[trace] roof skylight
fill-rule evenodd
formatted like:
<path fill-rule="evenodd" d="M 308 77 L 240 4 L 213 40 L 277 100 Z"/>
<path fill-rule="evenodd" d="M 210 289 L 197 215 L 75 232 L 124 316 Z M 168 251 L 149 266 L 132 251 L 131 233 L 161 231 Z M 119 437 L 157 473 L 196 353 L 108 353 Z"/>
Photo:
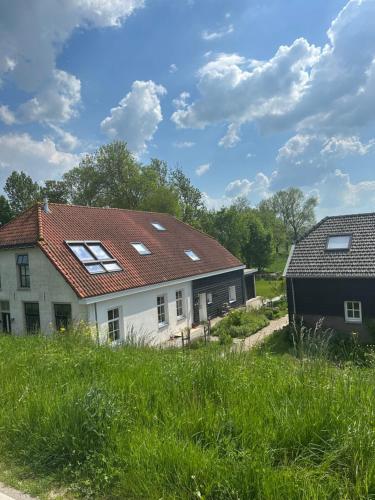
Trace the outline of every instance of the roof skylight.
<path fill-rule="evenodd" d="M 166 228 L 163 226 L 158 222 L 153 222 L 151 223 L 153 227 L 159 231 L 166 231 Z"/>
<path fill-rule="evenodd" d="M 185 254 L 192 260 L 195 261 L 199 261 L 200 259 L 196 253 L 192 250 L 191 249 L 189 250 L 185 250 Z"/>
<path fill-rule="evenodd" d="M 349 250 L 351 243 L 351 235 L 338 235 L 336 236 L 329 236 L 327 242 L 327 250 Z"/>
<path fill-rule="evenodd" d="M 66 242 L 71 250 L 77 258 L 85 267 L 90 274 L 97 274 L 109 272 L 122 271 L 121 267 L 113 257 L 109 253 L 100 242 L 78 241 L 80 242 Z"/>
<path fill-rule="evenodd" d="M 142 243 L 136 242 L 138 243 L 131 243 L 131 244 L 137 252 L 141 255 L 147 255 L 151 254 L 150 250 Z"/>

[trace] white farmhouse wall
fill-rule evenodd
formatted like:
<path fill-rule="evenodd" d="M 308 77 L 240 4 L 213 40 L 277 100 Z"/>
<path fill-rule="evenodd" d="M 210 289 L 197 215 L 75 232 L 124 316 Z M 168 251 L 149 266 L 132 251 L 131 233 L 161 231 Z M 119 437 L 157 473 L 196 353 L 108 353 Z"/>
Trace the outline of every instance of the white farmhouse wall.
<path fill-rule="evenodd" d="M 169 339 L 171 335 L 180 332 L 187 327 L 191 327 L 192 321 L 192 282 L 185 282 L 181 284 L 161 286 L 156 289 L 147 291 L 140 292 L 109 300 L 99 302 L 89 305 L 89 322 L 94 325 L 97 319 L 99 338 L 101 342 L 106 342 L 108 337 L 107 314 L 108 310 L 118 307 L 120 310 L 121 336 L 123 340 L 130 334 L 152 343 L 160 343 Z M 161 328 L 158 326 L 157 303 L 157 297 L 164 294 L 167 298 L 167 325 Z M 183 290 L 184 304 L 184 319 L 177 319 L 176 300 L 176 290 Z"/>
<path fill-rule="evenodd" d="M 71 304 L 73 321 L 82 320 L 87 321 L 87 306 L 79 304 L 77 296 L 61 275 L 39 248 L 28 248 L 22 249 L 18 248 L 13 250 L 0 250 L 0 274 L 1 280 L 0 301 L 9 301 L 12 321 L 12 332 L 19 335 L 25 332 L 24 302 L 39 302 L 41 330 L 47 333 L 54 329 L 55 324 L 53 303 L 64 303 Z M 15 256 L 20 254 L 28 254 L 30 271 L 30 289 L 20 289 L 18 285 L 18 276 Z"/>

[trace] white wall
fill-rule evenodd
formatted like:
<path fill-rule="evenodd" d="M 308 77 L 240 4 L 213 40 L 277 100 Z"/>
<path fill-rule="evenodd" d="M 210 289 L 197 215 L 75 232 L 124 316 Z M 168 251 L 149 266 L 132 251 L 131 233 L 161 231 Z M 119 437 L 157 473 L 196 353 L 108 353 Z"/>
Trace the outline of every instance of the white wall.
<path fill-rule="evenodd" d="M 124 339 L 132 331 L 136 334 L 138 338 L 143 338 L 154 343 L 158 343 L 163 342 L 169 339 L 171 335 L 180 332 L 187 327 L 191 327 L 192 321 L 192 282 L 186 282 L 182 284 L 170 286 L 161 286 L 154 290 L 141 292 L 114 299 L 98 302 L 96 304 L 96 316 L 95 313 L 95 304 L 89 304 L 89 319 L 90 323 L 94 324 L 97 316 L 100 341 L 105 342 L 108 334 L 107 321 L 107 314 L 108 310 L 118 307 L 120 310 L 120 320 L 121 337 Z M 168 325 L 161 328 L 158 327 L 157 305 L 157 296 L 166 294 L 167 300 L 167 317 Z M 177 320 L 176 303 L 175 295 L 177 290 L 183 290 L 184 304 L 184 319 Z"/>
<path fill-rule="evenodd" d="M 1 278 L 0 301 L 5 300 L 10 301 L 10 311 L 12 320 L 12 333 L 21 334 L 25 333 L 24 302 L 39 302 L 41 330 L 47 333 L 54 329 L 54 318 L 53 303 L 71 303 L 73 321 L 81 319 L 87 322 L 87 306 L 79 304 L 77 296 L 61 275 L 39 248 L 24 248 L 26 249 L 0 250 L 0 274 Z M 28 254 L 30 271 L 30 289 L 19 289 L 16 258 L 20 254 Z"/>

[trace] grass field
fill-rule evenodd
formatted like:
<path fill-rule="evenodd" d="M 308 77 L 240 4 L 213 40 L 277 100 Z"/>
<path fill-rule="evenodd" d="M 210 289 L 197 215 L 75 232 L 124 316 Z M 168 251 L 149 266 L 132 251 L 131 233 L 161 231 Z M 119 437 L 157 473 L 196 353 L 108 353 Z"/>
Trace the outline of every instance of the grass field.
<path fill-rule="evenodd" d="M 261 296 L 265 298 L 273 298 L 280 295 L 285 293 L 285 285 L 283 280 L 272 280 L 256 279 L 256 292 L 257 296 Z"/>
<path fill-rule="evenodd" d="M 163 351 L 128 347 L 114 350 L 70 337 L 53 339 L 0 337 L 0 453 L 7 470 L 0 468 L 0 476 L 15 484 L 20 477 L 21 484 L 32 492 L 47 497 L 48 490 L 64 492 L 64 497 L 154 499 L 356 499 L 373 497 L 375 493 L 375 367 L 363 368 L 347 363 L 338 366 L 323 359 L 297 359 L 288 355 L 275 355 L 266 349 L 245 353 L 231 353 L 227 350 L 204 348 L 193 351 Z"/>
<path fill-rule="evenodd" d="M 271 263 L 265 270 L 266 272 L 271 273 L 276 273 L 274 272 L 282 273 L 284 270 L 286 262 L 287 262 L 288 254 L 287 252 L 283 252 L 283 253 L 275 255 Z"/>

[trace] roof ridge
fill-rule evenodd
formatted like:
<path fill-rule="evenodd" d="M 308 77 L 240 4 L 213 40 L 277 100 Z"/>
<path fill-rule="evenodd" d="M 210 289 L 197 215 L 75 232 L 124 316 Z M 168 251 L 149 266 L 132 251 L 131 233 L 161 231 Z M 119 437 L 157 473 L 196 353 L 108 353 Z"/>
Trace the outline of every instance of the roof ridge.
<path fill-rule="evenodd" d="M 126 212 L 149 213 L 149 214 L 164 215 L 177 218 L 171 214 L 163 212 L 159 212 L 151 211 L 136 209 L 130 209 L 114 207 L 106 207 L 92 206 L 76 204 L 62 203 L 54 203 L 52 202 L 48 204 L 51 206 L 63 206 L 70 207 L 85 208 L 90 209 L 113 210 Z"/>
<path fill-rule="evenodd" d="M 37 205 L 37 217 L 38 235 L 38 241 L 42 241 L 44 240 L 43 231 L 43 225 L 42 210 L 41 205 L 39 202 Z"/>
<path fill-rule="evenodd" d="M 327 216 L 325 217 L 315 224 L 300 237 L 296 240 L 294 244 L 298 244 L 310 234 L 327 220 L 331 217 L 329 216 Z"/>
<path fill-rule="evenodd" d="M 325 219 L 344 218 L 345 217 L 354 217 L 365 216 L 374 215 L 375 217 L 375 212 L 361 212 L 359 213 L 341 214 L 338 215 L 326 216 Z"/>

